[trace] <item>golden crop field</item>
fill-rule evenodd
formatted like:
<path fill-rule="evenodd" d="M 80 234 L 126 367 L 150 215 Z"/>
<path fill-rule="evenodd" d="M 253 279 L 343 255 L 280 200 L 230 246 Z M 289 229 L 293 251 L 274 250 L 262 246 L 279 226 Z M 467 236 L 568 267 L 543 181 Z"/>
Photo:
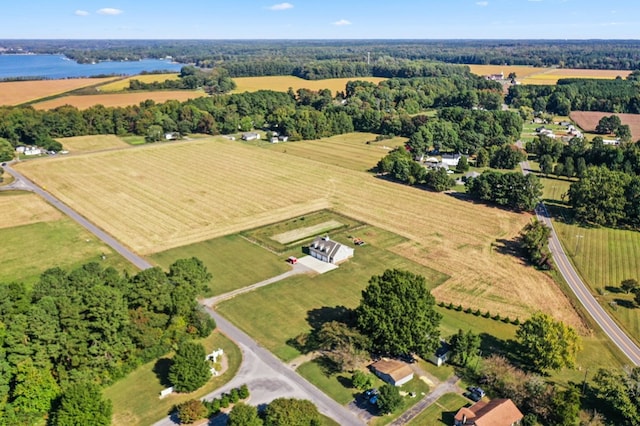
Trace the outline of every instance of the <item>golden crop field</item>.
<path fill-rule="evenodd" d="M 607 79 L 614 79 L 618 76 L 624 78 L 630 74 L 630 71 L 620 70 L 606 70 L 572 69 L 547 68 L 527 66 L 473 65 L 468 65 L 473 73 L 479 75 L 499 74 L 502 71 L 506 77 L 510 72 L 515 72 L 518 80 L 523 84 L 540 85 L 555 85 L 559 79 L 568 78 L 584 78 Z"/>
<path fill-rule="evenodd" d="M 132 80 L 138 80 L 144 83 L 163 82 L 169 80 L 177 80 L 180 76 L 177 74 L 145 74 L 141 75 L 137 75 L 129 77 L 99 86 L 97 89 L 102 92 L 115 92 L 122 91 L 129 88 L 129 82 Z"/>
<path fill-rule="evenodd" d="M 40 197 L 32 193 L 18 192 L 13 192 L 9 193 L 0 193 L 0 209 L 3 213 L 3 219 L 0 223 L 0 229 L 9 228 L 40 222 L 46 222 L 58 220 L 63 217 L 61 213 L 46 202 Z"/>
<path fill-rule="evenodd" d="M 276 222 L 325 208 L 331 208 L 342 214 L 404 236 L 410 240 L 391 249 L 412 260 L 450 275 L 450 279 L 433 292 L 439 300 L 485 309 L 515 318 L 524 318 L 533 311 L 541 309 L 568 323 L 579 326 L 580 321 L 568 300 L 549 277 L 523 264 L 520 259 L 501 253 L 492 247 L 496 239 L 513 239 L 530 219 L 530 215 L 513 213 L 460 200 L 447 194 L 433 193 L 386 181 L 369 174 L 219 138 L 140 147 L 124 150 L 108 151 L 76 157 L 64 157 L 20 164 L 18 169 L 138 253 L 149 254 Z"/>
<path fill-rule="evenodd" d="M 486 75 L 504 73 L 505 77 L 512 72 L 515 72 L 519 79 L 542 72 L 548 69 L 530 66 L 500 65 L 475 65 L 471 64 L 467 65 L 474 74 L 482 76 Z"/>
<path fill-rule="evenodd" d="M 135 92 L 104 94 L 97 95 L 67 96 L 33 104 L 34 108 L 42 110 L 52 109 L 64 105 L 71 105 L 83 110 L 99 104 L 109 107 L 121 107 L 135 105 L 147 100 L 152 100 L 159 103 L 171 100 L 185 101 L 189 99 L 197 98 L 206 95 L 203 91 L 198 90 L 190 91 L 179 90 L 177 91 L 163 91 Z"/>
<path fill-rule="evenodd" d="M 49 80 L 26 81 L 6 82 L 0 82 L 0 105 L 17 105 L 46 97 L 62 94 L 72 90 L 107 82 L 114 80 L 114 77 L 106 78 L 85 78 L 71 79 Z"/>
<path fill-rule="evenodd" d="M 352 133 L 350 134 L 340 135 L 313 141 L 305 141 L 301 143 L 289 143 L 271 144 L 267 142 L 261 142 L 260 145 L 268 149 L 322 162 L 347 168 L 352 170 L 367 171 L 372 167 L 392 149 L 403 145 L 407 142 L 407 138 L 396 137 L 378 142 L 374 142 L 376 135 L 371 133 Z"/>
<path fill-rule="evenodd" d="M 267 76 L 263 77 L 242 77 L 233 79 L 237 86 L 233 93 L 254 92 L 260 90 L 269 90 L 285 92 L 290 88 L 296 91 L 301 88 L 317 91 L 324 89 L 329 89 L 333 93 L 345 90 L 347 82 L 355 80 L 366 81 L 377 84 L 382 81 L 386 80 L 385 78 L 371 77 L 338 78 L 334 79 L 314 80 L 307 80 L 292 76 Z"/>
<path fill-rule="evenodd" d="M 69 151 L 72 153 L 82 153 L 98 151 L 109 149 L 125 148 L 131 146 L 115 135 L 88 135 L 86 136 L 80 136 L 64 138 L 58 138 L 57 140 L 63 145 L 64 149 Z"/>

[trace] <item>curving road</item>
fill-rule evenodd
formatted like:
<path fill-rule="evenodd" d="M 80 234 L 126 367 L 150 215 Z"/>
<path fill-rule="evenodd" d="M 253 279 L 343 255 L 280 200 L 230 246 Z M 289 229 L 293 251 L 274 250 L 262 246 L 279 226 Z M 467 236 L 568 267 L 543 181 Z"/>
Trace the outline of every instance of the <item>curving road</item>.
<path fill-rule="evenodd" d="M 551 229 L 551 233 L 549 243 L 549 248 L 558 269 L 565 280 L 580 302 L 589 314 L 596 322 L 610 339 L 630 360 L 635 366 L 640 365 L 640 348 L 628 336 L 609 315 L 598 302 L 584 283 L 568 258 L 563 248 L 557 235 L 550 216 L 544 204 L 541 202 L 536 208 L 536 214 L 539 220 Z M 530 167 L 527 161 L 521 163 L 521 167 L 524 174 L 530 173 Z"/>
<path fill-rule="evenodd" d="M 257 342 L 207 306 L 206 301 L 202 301 L 206 310 L 215 320 L 218 329 L 241 347 L 243 361 L 239 372 L 228 384 L 206 396 L 206 399 L 247 383 L 252 393 L 251 401 L 255 404 L 267 403 L 278 397 L 293 397 L 310 400 L 316 405 L 321 413 L 333 419 L 341 425 L 360 426 L 365 423 L 347 409 L 336 402 L 288 367 L 267 350 L 259 346 Z M 3 168 L 16 179 L 3 190 L 24 190 L 34 192 L 96 236 L 141 270 L 151 268 L 153 265 L 130 250 L 54 196 L 38 186 L 13 168 L 9 162 Z M 289 275 L 307 272 L 307 267 L 300 266 L 276 278 L 282 279 Z M 168 417 L 155 424 L 160 425 L 179 425 L 174 418 Z M 268 280 L 258 284 L 269 285 L 274 280 Z"/>

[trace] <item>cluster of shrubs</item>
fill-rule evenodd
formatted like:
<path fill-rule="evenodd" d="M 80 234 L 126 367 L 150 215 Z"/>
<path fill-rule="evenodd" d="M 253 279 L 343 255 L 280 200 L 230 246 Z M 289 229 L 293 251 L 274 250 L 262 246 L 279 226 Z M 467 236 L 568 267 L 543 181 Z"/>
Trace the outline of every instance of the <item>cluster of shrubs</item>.
<path fill-rule="evenodd" d="M 200 419 L 208 418 L 217 414 L 223 409 L 249 397 L 249 390 L 246 384 L 238 388 L 234 388 L 228 393 L 224 393 L 218 398 L 208 401 L 204 401 L 196 399 L 189 400 L 176 406 L 176 410 L 178 414 L 179 421 L 183 424 L 192 423 Z"/>
<path fill-rule="evenodd" d="M 463 309 L 462 305 L 454 306 L 452 302 L 447 304 L 441 301 L 442 302 L 438 302 L 438 306 L 451 310 L 462 312 L 476 316 L 481 316 L 485 318 L 490 318 L 497 321 L 501 321 L 505 323 L 510 323 L 514 325 L 520 325 L 520 320 L 517 318 L 512 320 L 507 316 L 503 317 L 499 314 L 492 315 L 489 311 L 481 312 L 479 309 L 473 310 L 469 307 Z"/>

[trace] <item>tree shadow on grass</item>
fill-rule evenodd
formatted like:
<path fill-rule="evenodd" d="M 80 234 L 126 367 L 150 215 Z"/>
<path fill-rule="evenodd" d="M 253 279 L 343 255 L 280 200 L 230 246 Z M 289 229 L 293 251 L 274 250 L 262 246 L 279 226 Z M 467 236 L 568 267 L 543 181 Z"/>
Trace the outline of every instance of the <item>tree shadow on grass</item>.
<path fill-rule="evenodd" d="M 637 305 L 632 300 L 616 298 L 614 301 L 618 306 L 629 309 L 635 309 Z"/>
<path fill-rule="evenodd" d="M 505 255 L 511 256 L 519 259 L 522 264 L 528 264 L 522 255 L 522 250 L 519 243 L 518 239 L 507 240 L 509 239 L 497 239 L 492 245 L 498 253 Z"/>
<path fill-rule="evenodd" d="M 608 292 L 616 294 L 622 294 L 626 293 L 619 287 L 613 286 L 605 286 L 605 290 Z"/>
<path fill-rule="evenodd" d="M 513 355 L 518 352 L 518 343 L 512 339 L 506 340 L 498 338 L 490 334 L 482 332 L 484 333 L 480 333 L 480 349 L 483 356 L 488 356 L 493 354 L 502 356 L 513 362 L 517 362 L 521 361 Z"/>
<path fill-rule="evenodd" d="M 155 364 L 152 371 L 154 372 L 159 381 L 162 386 L 167 387 L 173 386 L 172 385 L 168 378 L 169 370 L 173 364 L 173 360 L 168 358 L 160 358 Z"/>
<path fill-rule="evenodd" d="M 320 330 L 325 323 L 333 321 L 336 321 L 344 323 L 350 326 L 354 325 L 355 317 L 353 310 L 343 306 L 336 306 L 332 307 L 324 307 L 313 309 L 308 311 L 306 320 L 313 330 Z"/>

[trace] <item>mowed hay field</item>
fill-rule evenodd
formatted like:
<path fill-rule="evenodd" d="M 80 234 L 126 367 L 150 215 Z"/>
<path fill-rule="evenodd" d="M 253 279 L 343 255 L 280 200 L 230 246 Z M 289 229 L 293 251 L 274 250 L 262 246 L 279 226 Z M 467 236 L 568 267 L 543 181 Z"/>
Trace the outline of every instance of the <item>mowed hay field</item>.
<path fill-rule="evenodd" d="M 106 78 L 88 78 L 30 81 L 0 82 L 0 105 L 16 105 L 50 96 L 58 95 L 69 91 L 107 82 L 114 80 L 114 77 Z"/>
<path fill-rule="evenodd" d="M 632 138 L 634 141 L 640 139 L 640 114 L 616 113 L 585 111 L 573 111 L 570 113 L 570 117 L 582 130 L 589 132 L 594 132 L 599 121 L 602 117 L 614 115 L 618 116 L 623 124 L 629 125 L 632 134 Z"/>
<path fill-rule="evenodd" d="M 0 229 L 10 228 L 40 222 L 45 222 L 60 220 L 63 216 L 59 211 L 51 206 L 38 196 L 34 194 L 22 192 L 4 192 L 0 194 L 0 209 L 3 213 L 3 219 L 0 223 Z"/>
<path fill-rule="evenodd" d="M 137 105 L 141 102 L 148 100 L 152 100 L 159 103 L 171 100 L 185 101 L 190 99 L 194 99 L 205 95 L 204 91 L 195 90 L 193 91 L 162 91 L 134 92 L 92 95 L 75 95 L 62 97 L 33 104 L 34 108 L 41 110 L 53 109 L 65 105 L 71 105 L 81 110 L 86 109 L 99 104 L 108 107 L 123 107 L 131 105 Z"/>
<path fill-rule="evenodd" d="M 538 67 L 529 66 L 507 65 L 504 66 L 500 65 L 479 65 L 469 64 L 468 66 L 473 74 L 482 76 L 486 75 L 504 73 L 505 77 L 509 75 L 511 72 L 515 72 L 518 79 L 543 72 L 549 69 Z"/>
<path fill-rule="evenodd" d="M 376 84 L 387 79 L 383 78 L 373 77 L 364 77 L 342 78 L 318 80 L 306 80 L 298 77 L 290 76 L 266 76 L 264 77 L 241 77 L 233 79 L 237 86 L 233 93 L 253 92 L 261 90 L 269 90 L 285 92 L 290 88 L 296 91 L 302 88 L 317 91 L 324 89 L 329 89 L 332 93 L 345 90 L 347 82 L 357 80 L 370 82 Z"/>
<path fill-rule="evenodd" d="M 89 135 L 87 136 L 82 136 L 63 138 L 58 138 L 57 141 L 61 143 L 64 149 L 68 150 L 73 153 L 80 153 L 91 152 L 109 149 L 125 148 L 131 146 L 115 135 Z"/>
<path fill-rule="evenodd" d="M 30 285 L 36 281 L 41 273 L 51 267 L 74 268 L 86 262 L 93 261 L 100 262 L 105 266 L 112 266 L 119 270 L 125 269 L 131 272 L 134 268 L 107 246 L 34 194 L 21 192 L 0 193 L 0 207 L 4 213 L 0 228 L 0 283 L 15 282 L 23 282 Z M 106 255 L 106 260 L 101 260 L 101 254 Z"/>
<path fill-rule="evenodd" d="M 290 143 L 272 144 L 265 141 L 259 145 L 276 152 L 281 152 L 300 157 L 315 160 L 324 163 L 339 166 L 353 170 L 366 171 L 370 169 L 391 150 L 406 143 L 407 139 L 400 137 L 374 142 L 376 135 L 368 133 L 354 133 L 345 135 L 340 135 L 313 141 L 307 141 L 300 143 Z"/>
<path fill-rule="evenodd" d="M 495 239 L 513 239 L 531 217 L 458 200 L 450 195 L 432 193 L 379 179 L 369 174 L 213 137 L 197 141 L 139 147 L 124 150 L 22 163 L 17 167 L 35 181 L 134 250 L 142 254 L 149 254 L 276 222 L 325 208 L 332 208 L 340 213 L 398 234 L 411 240 L 392 247 L 394 252 L 418 263 L 450 275 L 451 279 L 434 290 L 437 299 L 473 307 L 477 306 L 504 315 L 523 318 L 533 311 L 542 309 L 571 324 L 581 324 L 567 299 L 553 281 L 544 274 L 524 265 L 521 260 L 498 252 L 491 246 Z"/>
<path fill-rule="evenodd" d="M 129 77 L 99 86 L 97 89 L 102 92 L 116 92 L 125 90 L 129 89 L 129 85 L 131 80 L 136 80 L 140 81 L 144 83 L 152 83 L 156 82 L 160 83 L 169 80 L 175 80 L 179 79 L 179 74 L 170 73 L 168 74 L 149 74 L 137 75 Z"/>

